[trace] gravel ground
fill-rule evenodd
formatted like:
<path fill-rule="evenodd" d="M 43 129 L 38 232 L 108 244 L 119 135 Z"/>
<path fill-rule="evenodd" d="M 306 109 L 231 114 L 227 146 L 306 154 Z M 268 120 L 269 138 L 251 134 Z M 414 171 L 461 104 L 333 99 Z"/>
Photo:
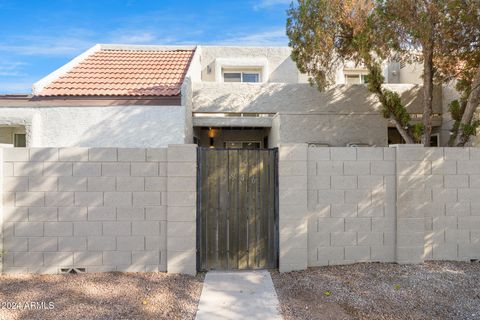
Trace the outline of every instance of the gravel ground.
<path fill-rule="evenodd" d="M 454 262 L 428 262 L 422 265 L 405 265 L 370 263 L 363 263 L 351 265 L 312 268 L 305 271 L 280 274 L 276 271 L 271 274 L 282 307 L 282 312 L 286 320 L 297 319 L 480 319 L 480 263 Z"/>
<path fill-rule="evenodd" d="M 149 319 L 194 319 L 202 287 L 203 276 L 194 277 L 181 275 L 170 275 L 163 273 L 93 273 L 91 274 L 63 275 L 8 275 L 0 276 L 0 313 L 0 319 Z M 32 308 L 25 308 L 25 302 L 45 302 L 46 309 L 42 310 Z M 24 309 L 7 309 L 6 302 L 20 302 Z M 49 302 L 53 302 L 54 308 L 48 310 Z"/>

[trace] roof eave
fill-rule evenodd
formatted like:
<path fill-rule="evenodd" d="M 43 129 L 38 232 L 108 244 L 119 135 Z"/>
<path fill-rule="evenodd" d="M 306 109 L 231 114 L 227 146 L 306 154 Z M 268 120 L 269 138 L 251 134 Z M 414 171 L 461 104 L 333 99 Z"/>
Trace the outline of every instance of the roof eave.
<path fill-rule="evenodd" d="M 74 58 L 66 64 L 52 72 L 43 78 L 33 84 L 32 89 L 32 95 L 39 95 L 42 90 L 56 79 L 60 77 L 68 72 L 89 56 L 95 52 L 101 50 L 101 45 L 97 44 L 92 47 L 86 51 L 79 55 Z"/>

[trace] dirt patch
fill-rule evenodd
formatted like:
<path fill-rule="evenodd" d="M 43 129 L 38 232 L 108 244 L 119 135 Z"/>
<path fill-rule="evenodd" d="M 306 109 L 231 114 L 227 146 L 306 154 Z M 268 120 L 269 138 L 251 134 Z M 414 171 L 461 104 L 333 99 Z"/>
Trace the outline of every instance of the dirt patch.
<path fill-rule="evenodd" d="M 311 268 L 305 271 L 285 273 L 272 272 L 272 277 L 282 308 L 282 312 L 286 320 L 299 319 L 480 319 L 480 263 L 452 262 L 427 262 L 421 265 L 406 265 L 371 263 L 361 263 L 352 265 Z"/>
<path fill-rule="evenodd" d="M 90 274 L 64 275 L 8 275 L 0 276 L 0 304 L 0 319 L 194 319 L 202 287 L 203 276 L 194 277 L 182 275 L 171 275 L 163 273 L 94 273 Z M 30 302 L 37 302 L 36 305 L 24 305 Z M 55 308 L 50 309 L 50 301 Z M 16 306 L 18 309 L 10 309 Z"/>

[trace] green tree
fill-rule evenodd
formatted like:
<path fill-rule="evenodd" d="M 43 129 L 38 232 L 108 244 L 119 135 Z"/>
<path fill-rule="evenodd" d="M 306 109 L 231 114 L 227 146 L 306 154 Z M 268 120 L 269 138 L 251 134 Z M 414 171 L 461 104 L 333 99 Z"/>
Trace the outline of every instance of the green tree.
<path fill-rule="evenodd" d="M 433 103 L 433 90 L 435 73 L 434 60 L 434 54 L 440 43 L 443 35 L 440 31 L 441 21 L 445 6 L 449 0 L 379 0 L 376 6 L 376 15 L 378 24 L 382 27 L 382 34 L 392 50 L 399 54 L 400 58 L 409 62 L 416 61 L 423 62 L 423 89 L 424 93 L 423 102 L 423 132 L 421 141 L 426 146 L 430 146 L 430 142 L 432 127 Z"/>
<path fill-rule="evenodd" d="M 288 11 L 287 28 L 287 34 L 289 38 L 289 45 L 292 49 L 292 58 L 296 63 L 300 71 L 309 75 L 311 83 L 315 85 L 321 90 L 334 83 L 335 73 L 341 65 L 347 61 L 352 61 L 367 68 L 369 81 L 368 86 L 369 90 L 377 96 L 382 106 L 382 113 L 384 117 L 392 121 L 405 141 L 413 144 L 414 138 L 409 127 L 410 118 L 397 93 L 381 88 L 384 81 L 381 70 L 381 63 L 389 56 L 387 47 L 378 35 L 379 28 L 374 14 L 375 5 L 374 1 L 356 0 L 299 0 L 297 5 L 292 4 Z"/>
<path fill-rule="evenodd" d="M 400 133 L 407 143 L 420 140 L 425 146 L 429 146 L 432 128 L 432 114 L 433 88 L 434 84 L 441 84 L 454 78 L 460 79 L 457 88 L 463 93 L 458 112 L 459 118 L 454 127 L 458 132 L 455 136 L 455 145 L 460 145 L 475 130 L 478 123 L 473 120 L 473 115 L 478 105 L 480 76 L 475 77 L 478 66 L 479 25 L 480 0 L 349 0 L 345 1 L 299 0 L 297 5 L 292 5 L 288 12 L 287 31 L 292 49 L 292 57 L 296 62 L 300 70 L 311 75 L 312 81 L 321 89 L 332 83 L 333 74 L 344 61 L 351 60 L 358 64 L 363 64 L 369 71 L 369 90 L 377 95 L 382 106 L 384 116 L 394 122 Z M 424 107 L 422 124 L 411 126 L 409 116 L 398 95 L 381 87 L 383 80 L 380 70 L 380 62 L 389 59 L 407 63 L 418 62 L 423 63 L 423 73 Z M 459 69 L 463 70 L 458 74 L 453 74 Z"/>
<path fill-rule="evenodd" d="M 446 83 L 452 80 L 456 82 L 456 87 L 461 97 L 450 104 L 450 111 L 454 122 L 451 138 L 449 142 L 449 146 L 463 146 L 467 143 L 471 136 L 476 134 L 480 122 L 474 115 L 480 104 L 480 0 L 450 0 L 445 10 L 445 14 L 441 22 L 442 38 L 436 54 L 435 64 L 437 81 Z"/>

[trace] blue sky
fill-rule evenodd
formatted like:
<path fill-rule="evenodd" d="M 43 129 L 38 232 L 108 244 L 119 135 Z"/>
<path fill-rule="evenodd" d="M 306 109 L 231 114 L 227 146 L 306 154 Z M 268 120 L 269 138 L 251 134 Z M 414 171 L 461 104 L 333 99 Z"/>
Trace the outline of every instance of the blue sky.
<path fill-rule="evenodd" d="M 23 93 L 30 92 L 33 83 L 97 43 L 160 44 L 196 44 L 287 45 L 285 30 L 286 11 L 291 0 L 200 1 L 186 0 L 169 1 L 113 0 L 66 0 L 8 1 L 0 0 L 0 93 Z"/>

